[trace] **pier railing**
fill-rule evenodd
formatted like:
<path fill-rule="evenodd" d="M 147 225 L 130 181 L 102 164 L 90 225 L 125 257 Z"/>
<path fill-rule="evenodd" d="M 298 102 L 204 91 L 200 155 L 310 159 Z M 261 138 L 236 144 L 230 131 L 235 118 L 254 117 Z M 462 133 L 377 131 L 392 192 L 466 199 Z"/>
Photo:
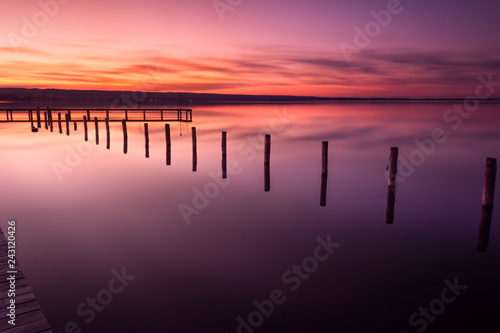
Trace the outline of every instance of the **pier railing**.
<path fill-rule="evenodd" d="M 177 109 L 155 108 L 127 109 L 92 109 L 70 108 L 62 109 L 48 108 L 44 109 L 36 108 L 31 109 L 27 108 L 20 109 L 12 108 L 7 109 L 0 109 L 0 122 L 35 122 L 39 124 L 43 121 L 42 118 L 47 119 L 53 119 L 53 114 L 57 116 L 60 112 L 64 118 L 66 113 L 69 121 L 76 122 L 83 122 L 83 115 L 88 121 L 91 117 L 97 117 L 101 120 L 107 119 L 111 122 L 118 122 L 123 120 L 130 121 L 145 121 L 152 122 L 156 121 L 161 122 L 171 121 L 188 122 L 192 122 L 192 109 Z"/>

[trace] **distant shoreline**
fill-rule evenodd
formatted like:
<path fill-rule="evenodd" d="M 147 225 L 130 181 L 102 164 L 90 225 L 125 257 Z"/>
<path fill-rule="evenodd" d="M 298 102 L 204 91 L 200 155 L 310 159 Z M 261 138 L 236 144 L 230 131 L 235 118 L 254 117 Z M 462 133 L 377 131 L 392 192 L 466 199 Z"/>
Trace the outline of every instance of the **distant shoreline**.
<path fill-rule="evenodd" d="M 357 97 L 325 97 L 278 95 L 254 95 L 197 93 L 183 92 L 155 92 L 121 91 L 83 90 L 41 89 L 13 88 L 0 88 L 0 103 L 57 103 L 61 102 L 84 103 L 109 103 L 117 107 L 133 107 L 133 105 L 148 105 L 167 104 L 176 105 L 180 103 L 184 106 L 191 105 L 220 104 L 281 104 L 285 103 L 302 104 L 333 102 L 360 103 L 365 102 L 450 102 L 463 100 L 463 98 L 412 98 L 372 97 L 363 98 Z M 492 98 L 484 101 L 499 102 L 500 98 Z"/>

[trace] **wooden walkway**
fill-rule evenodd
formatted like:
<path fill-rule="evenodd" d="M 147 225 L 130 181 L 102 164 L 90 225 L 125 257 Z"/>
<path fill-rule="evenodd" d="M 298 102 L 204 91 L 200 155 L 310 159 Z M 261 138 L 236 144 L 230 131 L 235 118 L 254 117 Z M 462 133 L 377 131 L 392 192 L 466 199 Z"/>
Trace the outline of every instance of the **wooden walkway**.
<path fill-rule="evenodd" d="M 38 108 L 28 109 L 0 109 L 0 123 L 5 122 L 32 122 L 37 123 L 44 122 L 45 119 L 56 121 L 60 113 L 63 122 L 67 116 L 69 121 L 74 122 L 82 122 L 85 116 L 87 121 L 92 120 L 97 117 L 99 121 L 103 121 L 107 118 L 109 122 L 118 122 L 123 120 L 130 121 L 166 122 L 170 121 L 187 122 L 192 122 L 192 109 L 147 109 L 145 108 L 139 109 L 53 109 L 49 108 L 43 109 Z"/>
<path fill-rule="evenodd" d="M 30 287 L 27 282 L 23 272 L 17 264 L 17 257 L 16 260 L 16 278 L 15 299 L 16 308 L 15 327 L 7 323 L 10 319 L 7 315 L 7 307 L 10 303 L 10 299 L 8 295 L 10 284 L 7 279 L 11 274 L 7 274 L 8 268 L 8 243 L 2 230 L 0 228 L 0 316 L 0 333 L 53 333 Z"/>

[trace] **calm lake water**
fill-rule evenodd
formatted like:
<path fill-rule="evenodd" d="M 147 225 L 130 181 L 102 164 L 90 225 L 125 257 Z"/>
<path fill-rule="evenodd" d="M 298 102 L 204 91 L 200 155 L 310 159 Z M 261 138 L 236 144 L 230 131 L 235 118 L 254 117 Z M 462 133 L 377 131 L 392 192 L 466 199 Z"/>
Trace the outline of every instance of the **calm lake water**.
<path fill-rule="evenodd" d="M 166 166 L 164 123 L 149 123 L 151 158 L 145 159 L 143 122 L 129 123 L 129 152 L 123 155 L 121 123 L 111 123 L 111 149 L 107 151 L 103 134 L 96 146 L 91 123 L 89 143 L 85 144 L 82 123 L 68 136 L 43 129 L 32 134 L 27 123 L 0 123 L 0 186 L 2 192 L 0 224 L 5 233 L 8 219 L 17 220 L 17 258 L 54 332 L 72 332 L 76 325 L 83 332 L 212 332 L 216 333 L 287 332 L 498 332 L 500 261 L 500 213 L 494 210 L 487 253 L 476 251 L 481 209 L 481 198 L 486 157 L 500 157 L 500 104 L 484 103 L 468 117 L 447 113 L 453 103 L 356 103 L 199 106 L 193 109 L 193 123 L 170 123 L 172 135 L 172 165 Z M 394 224 L 386 224 L 387 188 L 386 168 L 391 146 L 399 146 L 400 177 L 397 185 Z M 329 141 L 329 164 L 327 206 L 320 207 L 321 141 Z M 271 134 L 271 189 L 264 192 L 264 134 Z M 221 131 L 227 131 L 228 180 L 221 180 Z M 197 127 L 198 171 L 192 172 L 191 126 Z"/>

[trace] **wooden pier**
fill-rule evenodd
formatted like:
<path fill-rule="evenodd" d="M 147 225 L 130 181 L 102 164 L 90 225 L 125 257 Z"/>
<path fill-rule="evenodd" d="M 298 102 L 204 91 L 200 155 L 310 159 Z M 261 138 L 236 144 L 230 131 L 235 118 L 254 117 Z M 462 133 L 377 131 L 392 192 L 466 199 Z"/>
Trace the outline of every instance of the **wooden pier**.
<path fill-rule="evenodd" d="M 11 298 L 8 297 L 8 292 L 10 288 L 10 284 L 7 278 L 10 274 L 6 273 L 11 270 L 8 267 L 8 243 L 2 230 L 0 228 L 0 274 L 1 278 L 0 285 L 0 305 L 2 317 L 0 321 L 0 333 L 19 333 L 23 332 L 38 333 L 51 333 L 53 332 L 44 315 L 26 279 L 24 274 L 17 263 L 17 257 L 15 271 L 17 271 L 15 282 L 15 297 Z M 11 319 L 6 315 L 7 308 L 10 304 L 11 299 L 15 299 L 15 326 L 11 325 L 6 322 Z"/>
<path fill-rule="evenodd" d="M 25 108 L 21 109 L 0 109 L 0 123 L 9 122 L 33 122 L 33 112 L 35 112 L 37 119 L 36 123 L 39 129 L 41 127 L 40 110 L 46 111 L 50 124 L 52 121 L 52 114 L 58 115 L 59 113 L 67 115 L 68 121 L 79 122 L 83 122 L 83 116 L 87 116 L 89 122 L 91 116 L 99 118 L 99 121 L 104 121 L 107 117 L 110 122 L 120 122 L 124 119 L 128 122 L 141 122 L 145 121 L 152 122 L 167 122 L 171 121 L 186 122 L 192 122 L 192 109 L 137 109 L 56 109 L 47 108 L 45 109 L 34 108 L 32 109 Z"/>

